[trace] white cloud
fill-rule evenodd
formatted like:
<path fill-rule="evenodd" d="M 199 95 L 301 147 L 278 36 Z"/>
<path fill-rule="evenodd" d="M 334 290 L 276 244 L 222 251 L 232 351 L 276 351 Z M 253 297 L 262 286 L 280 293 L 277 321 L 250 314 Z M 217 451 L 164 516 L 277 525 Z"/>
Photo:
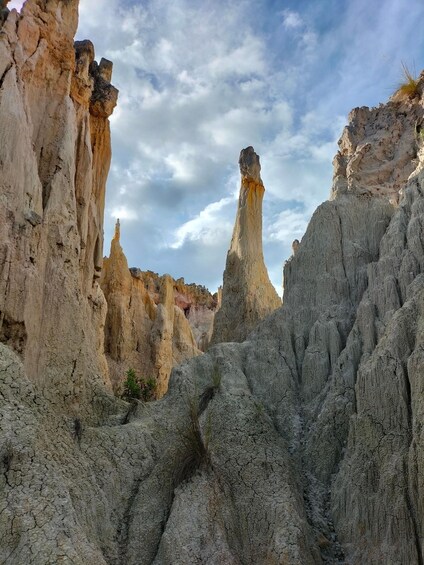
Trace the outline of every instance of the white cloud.
<path fill-rule="evenodd" d="M 116 220 L 117 219 L 124 220 L 133 221 L 138 219 L 138 215 L 136 211 L 132 210 L 125 206 L 119 206 L 121 207 L 116 207 L 111 210 L 110 213 L 110 217 Z"/>
<path fill-rule="evenodd" d="M 279 213 L 271 224 L 267 225 L 264 234 L 264 241 L 278 241 L 287 244 L 295 239 L 301 239 L 306 229 L 309 218 L 308 217 L 304 210 L 294 209 L 286 209 Z"/>
<path fill-rule="evenodd" d="M 252 144 L 261 157 L 263 179 L 267 190 L 264 202 L 264 229 L 265 251 L 272 277 L 280 279 L 281 265 L 290 250 L 291 241 L 300 234 L 316 205 L 329 196 L 332 172 L 331 161 L 348 111 L 352 106 L 376 102 L 387 97 L 391 78 L 395 84 L 398 74 L 392 61 L 414 57 L 419 70 L 424 46 L 419 34 L 411 46 L 410 37 L 424 14 L 422 0 L 411 0 L 406 14 L 403 1 L 395 0 L 370 5 L 367 0 L 349 2 L 344 11 L 332 13 L 334 2 L 327 1 L 299 4 L 288 0 L 277 18 L 272 10 L 258 9 L 254 0 L 219 0 L 208 4 L 191 0 L 132 2 L 125 0 L 81 0 L 79 38 L 91 38 L 98 54 L 114 61 L 113 83 L 120 89 L 119 103 L 112 118 L 113 164 L 108 182 L 105 230 L 107 238 L 113 233 L 114 218 L 129 214 L 120 234 L 131 264 L 161 272 L 167 271 L 203 284 L 214 284 L 221 276 L 234 220 L 238 181 L 238 156 L 241 148 Z"/>
<path fill-rule="evenodd" d="M 212 59 L 208 65 L 208 71 L 213 78 L 218 79 L 228 77 L 234 80 L 235 77 L 244 76 L 258 75 L 262 76 L 267 72 L 267 68 L 264 42 L 260 39 L 249 33 L 243 37 L 241 43 Z"/>
<path fill-rule="evenodd" d="M 302 26 L 303 25 L 303 21 L 299 13 L 293 11 L 287 9 L 287 10 L 283 11 L 282 15 L 283 17 L 283 24 L 286 29 L 296 29 Z"/>
<path fill-rule="evenodd" d="M 8 5 L 7 7 L 11 10 L 12 9 L 16 9 L 19 11 L 20 11 L 23 5 L 24 1 L 25 0 L 11 0 Z"/>
<path fill-rule="evenodd" d="M 186 222 L 175 230 L 174 239 L 170 246 L 172 249 L 178 249 L 182 247 L 186 241 L 193 241 L 200 242 L 205 246 L 213 246 L 225 242 L 229 242 L 229 237 L 232 231 L 232 222 L 225 218 L 224 209 L 230 206 L 234 214 L 235 205 L 234 207 L 235 198 L 231 197 L 227 197 L 215 202 L 209 204 L 194 218 Z"/>

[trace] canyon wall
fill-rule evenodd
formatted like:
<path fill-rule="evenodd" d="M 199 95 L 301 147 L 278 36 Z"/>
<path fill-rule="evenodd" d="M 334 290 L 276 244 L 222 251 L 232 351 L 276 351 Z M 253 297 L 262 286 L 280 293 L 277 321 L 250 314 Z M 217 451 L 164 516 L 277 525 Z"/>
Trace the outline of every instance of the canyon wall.
<path fill-rule="evenodd" d="M 107 374 L 101 371 L 100 339 L 105 305 L 96 278 L 98 254 L 89 242 L 100 241 L 92 230 L 101 208 L 80 204 L 85 223 L 78 219 L 76 191 L 77 153 L 88 159 L 88 183 L 95 173 L 89 131 L 78 145 L 78 108 L 88 126 L 91 119 L 71 96 L 79 61 L 90 45 L 72 47 L 77 15 L 77 0 L 28 0 L 20 16 L 12 10 L 0 30 L 1 302 L 2 330 L 0 348 L 0 562 L 10 565 L 44 565 L 48 563 L 185 565 L 189 563 L 312 565 L 316 564 L 421 565 L 423 561 L 424 442 L 423 438 L 424 206 L 423 76 L 414 97 L 392 100 L 376 109 L 358 108 L 351 112 L 334 163 L 334 181 L 330 199 L 318 207 L 294 255 L 285 266 L 285 302 L 253 330 L 245 343 L 221 343 L 172 370 L 168 393 L 159 402 L 128 404 L 107 394 Z M 132 291 L 133 279 L 111 277 L 111 289 Z M 118 298 L 111 308 L 126 330 L 127 316 Z M 174 303 L 174 288 L 166 284 L 159 302 Z M 104 63 L 93 67 L 93 76 L 110 68 Z M 116 335 L 117 353 L 124 347 Z"/>
<path fill-rule="evenodd" d="M 94 46 L 88 41 L 73 43 L 78 17 L 78 1 L 62 2 L 27 0 L 19 16 L 17 10 L 3 11 L 0 33 L 0 151 L 1 177 L 0 238 L 0 338 L 22 356 L 26 373 L 44 389 L 47 396 L 56 396 L 58 401 L 66 397 L 68 409 L 71 402 L 75 411 L 94 394 L 91 387 L 109 383 L 103 351 L 103 326 L 106 309 L 104 298 L 97 281 L 102 265 L 103 223 L 105 184 L 111 158 L 109 117 L 116 103 L 118 91 L 110 84 L 112 64 L 104 59 L 98 65 L 94 60 Z"/>
<path fill-rule="evenodd" d="M 260 175 L 261 168 L 258 155 L 254 151 L 252 146 L 241 151 L 239 162 L 241 177 L 241 185 L 236 218 L 230 248 L 228 252 L 224 274 L 221 301 L 221 305 L 215 317 L 211 340 L 212 344 L 231 341 L 243 341 L 258 323 L 281 305 L 281 301 L 269 279 L 263 256 L 262 239 L 262 203 L 265 190 Z"/>

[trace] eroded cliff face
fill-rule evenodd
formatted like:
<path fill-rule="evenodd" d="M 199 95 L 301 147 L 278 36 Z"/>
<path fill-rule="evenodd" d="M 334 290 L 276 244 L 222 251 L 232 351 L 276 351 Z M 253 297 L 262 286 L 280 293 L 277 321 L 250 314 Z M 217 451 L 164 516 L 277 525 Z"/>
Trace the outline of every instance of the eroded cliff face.
<path fill-rule="evenodd" d="M 421 77 L 416 98 L 390 102 L 376 110 L 358 109 L 352 113 L 336 159 L 332 198 L 317 209 L 295 253 L 285 267 L 285 303 L 256 328 L 245 343 L 221 343 L 173 370 L 168 393 L 160 401 L 132 406 L 110 398 L 109 417 L 98 421 L 87 412 L 72 418 L 68 408 L 76 401 L 71 393 L 60 406 L 42 385 L 67 363 L 67 348 L 73 350 L 86 306 L 82 290 L 78 299 L 68 285 L 83 280 L 80 262 L 67 238 L 57 247 L 56 234 L 78 234 L 77 214 L 67 213 L 69 223 L 25 225 L 21 208 L 28 190 L 38 196 L 44 218 L 40 177 L 29 174 L 17 185 L 6 159 L 0 160 L 10 180 L 1 186 L 1 197 L 19 223 L 0 223 L 5 249 L 14 259 L 3 262 L 1 280 L 7 297 L 7 320 L 27 322 L 18 316 L 21 301 L 32 313 L 43 296 L 46 316 L 54 305 L 76 326 L 76 333 L 58 321 L 58 337 L 66 351 L 56 357 L 43 356 L 44 369 L 37 378 L 28 379 L 27 352 L 31 331 L 18 354 L 19 332 L 2 333 L 0 358 L 0 562 L 10 565 L 57 563 L 185 565 L 191 563 L 320 564 L 419 565 L 423 564 L 424 441 L 423 437 L 424 305 L 424 151 L 421 126 L 424 107 Z M 50 294 L 25 290 L 13 302 L 9 274 L 17 285 L 25 268 L 40 287 L 38 266 L 25 259 L 33 239 L 24 239 L 28 230 L 36 230 L 47 254 L 44 263 L 50 266 L 44 282 L 57 280 L 57 265 L 70 271 L 61 285 L 50 285 Z M 14 115 L 26 118 L 23 92 L 12 60 L 0 88 L 0 123 L 11 124 L 2 104 L 19 101 Z M 34 11 L 41 23 L 63 10 L 55 25 L 65 25 L 59 43 L 68 41 L 67 14 L 73 16 L 76 2 L 27 2 L 29 22 Z M 19 174 L 24 174 L 26 161 L 16 160 L 7 137 L 2 137 L 1 150 L 5 147 Z M 45 321 L 46 336 L 39 335 L 40 347 L 58 348 L 53 332 Z M 55 192 L 54 182 L 46 209 L 53 214 L 55 200 L 70 194 L 69 182 L 66 190 Z M 39 173 L 29 137 L 26 142 L 32 173 Z M 85 317 L 83 347 L 92 346 L 92 333 Z M 160 300 L 171 303 L 176 297 L 168 286 Z M 11 49 L 8 36 L 0 35 L 0 49 Z M 76 383 L 69 371 L 57 383 L 63 388 L 65 382 Z M 111 278 L 112 283 L 128 289 L 129 280 Z M 56 44 L 47 43 L 45 57 L 53 55 Z M 63 146 L 59 143 L 50 156 L 54 163 Z M 17 17 L 12 11 L 9 18 L 15 34 Z M 90 364 L 86 365 L 84 379 L 91 379 Z M 21 136 L 13 127 L 8 137 Z M 392 125 L 402 136 L 389 134 Z M 36 94 L 44 101 L 43 88 Z M 74 102 L 68 100 L 70 116 Z M 17 143 L 16 153 L 25 155 Z"/>
<path fill-rule="evenodd" d="M 143 274 L 137 269 L 129 269 L 126 257 L 120 244 L 120 227 L 118 219 L 109 257 L 105 259 L 100 283 L 107 302 L 107 313 L 105 325 L 105 350 L 110 371 L 110 376 L 116 390 L 125 378 L 125 374 L 129 368 L 135 369 L 138 374 L 145 377 L 155 377 L 157 381 L 157 397 L 161 397 L 166 393 L 172 367 L 201 353 L 196 344 L 189 322 L 182 309 L 175 304 L 173 279 L 168 275 L 156 279 L 154 288 L 145 285 Z"/>
<path fill-rule="evenodd" d="M 265 190 L 260 175 L 260 166 L 259 157 L 254 151 L 252 146 L 241 151 L 239 161 L 241 177 L 241 185 L 236 219 L 231 243 L 226 262 L 221 301 L 221 306 L 215 317 L 211 344 L 232 341 L 242 342 L 257 324 L 274 310 L 281 306 L 281 301 L 269 279 L 268 273 L 264 263 L 262 243 L 262 203 Z"/>
<path fill-rule="evenodd" d="M 183 277 L 176 280 L 172 279 L 175 305 L 179 307 L 183 312 L 189 323 L 193 333 L 197 348 L 202 351 L 206 351 L 211 338 L 215 313 L 219 307 L 218 302 L 218 294 L 212 295 L 206 287 L 192 283 L 186 284 Z M 143 271 L 136 269 L 130 269 L 134 276 L 142 279 L 150 295 L 156 304 L 159 302 L 161 279 L 159 275 L 151 271 Z"/>
<path fill-rule="evenodd" d="M 105 314 L 104 298 L 96 280 L 101 269 L 105 183 L 110 161 L 110 136 L 108 118 L 116 104 L 117 92 L 110 84 L 111 64 L 103 59 L 99 66 L 94 61 L 94 47 L 89 41 L 74 44 L 73 38 L 76 30 L 78 2 L 27 0 L 20 15 L 16 10 L 3 12 L 3 22 L 0 28 L 0 155 L 1 174 L 0 239 L 0 339 L 21 354 L 27 374 L 44 388 L 46 395 L 72 398 L 76 408 L 93 393 L 86 389 L 90 380 L 108 380 L 103 351 L 102 327 Z"/>

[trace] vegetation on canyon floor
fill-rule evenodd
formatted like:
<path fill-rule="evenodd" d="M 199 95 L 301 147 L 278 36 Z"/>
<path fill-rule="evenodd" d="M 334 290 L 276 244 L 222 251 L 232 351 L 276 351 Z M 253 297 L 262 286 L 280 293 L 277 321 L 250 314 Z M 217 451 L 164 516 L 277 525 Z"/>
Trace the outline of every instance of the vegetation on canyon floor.
<path fill-rule="evenodd" d="M 149 401 L 154 399 L 157 386 L 156 379 L 152 377 L 146 378 L 137 375 L 133 368 L 129 368 L 126 374 L 126 379 L 123 384 L 122 397 L 127 400 L 138 400 Z"/>

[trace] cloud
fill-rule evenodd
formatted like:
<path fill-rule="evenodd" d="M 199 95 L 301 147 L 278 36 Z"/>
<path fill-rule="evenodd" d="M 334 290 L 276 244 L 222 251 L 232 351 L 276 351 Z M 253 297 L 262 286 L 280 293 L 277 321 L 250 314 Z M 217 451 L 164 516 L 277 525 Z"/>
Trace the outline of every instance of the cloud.
<path fill-rule="evenodd" d="M 226 197 L 217 202 L 209 204 L 194 218 L 186 222 L 175 231 L 174 240 L 169 247 L 174 249 L 178 249 L 182 247 L 186 241 L 199 241 L 206 247 L 229 242 L 229 238 L 234 224 L 225 216 L 230 204 L 234 214 L 235 198 L 230 197 Z"/>
<path fill-rule="evenodd" d="M 138 219 L 138 215 L 137 211 L 129 209 L 128 207 L 124 206 L 119 206 L 121 207 L 116 207 L 111 210 L 110 214 L 112 218 L 123 220 L 130 220 L 128 221 L 136 220 Z"/>
<path fill-rule="evenodd" d="M 113 83 L 120 89 L 119 103 L 112 118 L 113 163 L 108 182 L 105 227 L 106 242 L 112 235 L 116 215 L 122 215 L 121 239 L 130 264 L 179 276 L 215 288 L 220 280 L 234 220 L 239 181 L 237 163 L 240 149 L 252 144 L 261 157 L 262 175 L 266 188 L 264 203 L 264 252 L 274 285 L 280 285 L 282 263 L 290 254 L 291 241 L 301 233 L 315 207 L 329 195 L 332 173 L 331 163 L 348 111 L 354 106 L 377 103 L 389 96 L 391 85 L 397 82 L 401 60 L 414 60 L 418 69 L 424 64 L 424 40 L 416 31 L 416 22 L 423 20 L 424 8 L 421 0 L 411 0 L 406 11 L 402 0 L 371 4 L 365 0 L 350 2 L 334 0 L 300 3 L 288 0 L 277 18 L 269 2 L 217 0 L 208 4 L 191 0 L 151 0 L 147 2 L 128 0 L 81 0 L 78 37 L 93 40 L 98 58 L 104 56 L 114 61 Z"/>
<path fill-rule="evenodd" d="M 298 12 L 287 9 L 282 12 L 283 20 L 283 24 L 286 29 L 297 29 L 303 26 L 303 21 Z"/>
<path fill-rule="evenodd" d="M 25 0 L 11 0 L 8 5 L 7 7 L 11 10 L 12 9 L 16 9 L 19 11 L 20 11 L 23 5 L 24 1 Z"/>
<path fill-rule="evenodd" d="M 289 241 L 290 243 L 295 239 L 301 239 L 306 230 L 308 218 L 303 209 L 299 208 L 286 209 L 276 215 L 271 222 L 266 228 L 264 235 L 264 241 L 278 241 L 287 244 Z"/>

